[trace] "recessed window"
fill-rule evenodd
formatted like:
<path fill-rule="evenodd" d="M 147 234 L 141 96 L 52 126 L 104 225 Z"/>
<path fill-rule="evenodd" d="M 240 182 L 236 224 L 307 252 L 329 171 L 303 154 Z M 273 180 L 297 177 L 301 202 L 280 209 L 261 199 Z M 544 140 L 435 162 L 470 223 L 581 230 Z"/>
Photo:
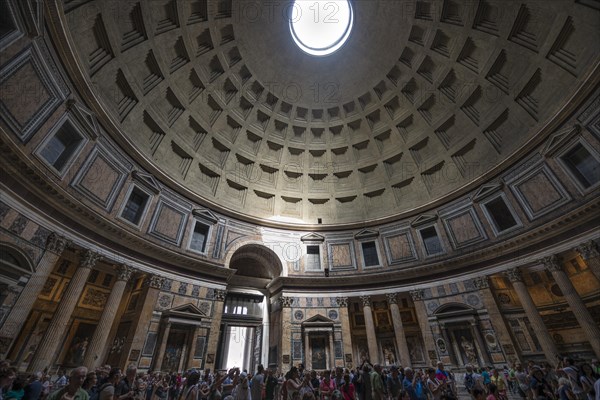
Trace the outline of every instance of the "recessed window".
<path fill-rule="evenodd" d="M 509 208 L 503 198 L 500 196 L 484 204 L 484 208 L 485 207 L 495 227 L 497 232 L 502 232 L 507 230 L 517 225 L 518 224 Z"/>
<path fill-rule="evenodd" d="M 419 231 L 425 247 L 426 253 L 429 255 L 433 255 L 438 254 L 443 252 L 443 248 L 435 227 L 432 226 L 427 228 L 422 229 Z"/>
<path fill-rule="evenodd" d="M 144 212 L 149 199 L 148 193 L 147 194 L 136 187 L 134 187 L 130 194 L 126 204 L 121 214 L 122 218 L 134 224 L 134 225 L 138 225 Z"/>
<path fill-rule="evenodd" d="M 373 240 L 368 242 L 361 243 L 363 255 L 364 263 L 365 267 L 374 266 L 378 266 L 379 262 L 376 244 Z"/>
<path fill-rule="evenodd" d="M 307 245 L 306 264 L 306 270 L 321 270 L 320 259 L 320 247 L 317 245 Z"/>
<path fill-rule="evenodd" d="M 60 128 L 56 132 L 43 146 L 39 152 L 39 155 L 50 165 L 59 172 L 62 172 L 73 157 L 82 144 L 84 140 L 83 136 L 79 133 L 70 121 L 66 120 Z"/>
<path fill-rule="evenodd" d="M 198 221 L 196 221 L 192 235 L 190 246 L 191 249 L 199 252 L 204 253 L 207 245 L 209 232 L 209 226 L 206 225 Z"/>
<path fill-rule="evenodd" d="M 583 144 L 579 143 L 561 157 L 565 164 L 569 170 L 581 184 L 586 189 L 600 182 L 600 163 Z"/>
<path fill-rule="evenodd" d="M 306 53 L 316 56 L 325 56 L 331 54 L 341 48 L 349 37 L 354 21 L 354 16 L 351 1 L 347 0 L 296 0 L 289 9 L 289 22 L 291 35 L 295 43 Z"/>

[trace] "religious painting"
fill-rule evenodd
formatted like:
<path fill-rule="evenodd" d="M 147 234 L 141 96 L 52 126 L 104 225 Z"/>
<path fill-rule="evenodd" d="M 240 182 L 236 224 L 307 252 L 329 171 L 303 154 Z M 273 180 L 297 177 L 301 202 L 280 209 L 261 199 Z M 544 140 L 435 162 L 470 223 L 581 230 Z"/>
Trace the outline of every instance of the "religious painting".
<path fill-rule="evenodd" d="M 383 329 L 392 327 L 391 326 L 388 311 L 386 310 L 383 311 L 377 311 L 375 312 L 376 322 L 377 327 Z"/>
<path fill-rule="evenodd" d="M 67 339 L 62 364 L 67 367 L 75 367 L 83 365 L 85 355 L 87 348 L 95 330 L 96 325 L 75 320 L 68 338 Z"/>
<path fill-rule="evenodd" d="M 358 363 L 361 364 L 366 361 L 370 361 L 369 355 L 368 344 L 366 339 L 357 339 L 356 342 L 356 346 L 358 357 Z"/>
<path fill-rule="evenodd" d="M 383 361 L 384 365 L 389 366 L 396 364 L 396 349 L 394 339 L 382 339 L 381 342 L 381 349 L 383 356 Z"/>
<path fill-rule="evenodd" d="M 425 356 L 421 339 L 416 335 L 406 335 L 406 338 L 409 351 L 409 356 L 412 363 L 417 364 L 425 362 Z"/>
<path fill-rule="evenodd" d="M 475 345 L 475 342 L 470 329 L 453 329 L 453 335 L 458 344 L 459 349 L 461 354 L 461 359 L 463 360 L 463 364 L 472 364 L 477 365 L 479 364 L 477 352 Z"/>
<path fill-rule="evenodd" d="M 311 351 L 312 369 L 319 370 L 323 370 L 327 369 L 327 347 L 328 341 L 323 337 L 314 337 L 310 339 Z"/>
<path fill-rule="evenodd" d="M 176 371 L 180 370 L 179 365 L 182 357 L 183 345 L 186 341 L 186 332 L 178 331 L 171 331 L 168 338 L 162 363 L 161 370 L 170 371 Z"/>

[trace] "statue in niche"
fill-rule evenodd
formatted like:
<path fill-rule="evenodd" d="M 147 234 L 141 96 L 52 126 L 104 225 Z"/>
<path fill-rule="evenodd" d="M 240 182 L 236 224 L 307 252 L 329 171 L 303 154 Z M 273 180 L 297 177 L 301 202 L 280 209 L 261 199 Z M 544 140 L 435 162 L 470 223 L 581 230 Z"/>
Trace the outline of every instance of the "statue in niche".
<path fill-rule="evenodd" d="M 467 340 L 465 336 L 461 336 L 460 343 L 468 363 L 476 365 L 478 364 L 476 351 L 474 346 L 473 343 L 468 340 Z"/>

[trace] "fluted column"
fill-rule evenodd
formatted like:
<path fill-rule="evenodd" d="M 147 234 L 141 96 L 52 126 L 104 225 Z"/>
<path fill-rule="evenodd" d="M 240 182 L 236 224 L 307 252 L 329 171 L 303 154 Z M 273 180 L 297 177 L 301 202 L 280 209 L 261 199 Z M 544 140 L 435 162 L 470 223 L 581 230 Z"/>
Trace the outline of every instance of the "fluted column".
<path fill-rule="evenodd" d="M 379 358 L 379 354 L 377 346 L 376 334 L 375 329 L 372 312 L 371 303 L 371 296 L 360 296 L 363 306 L 363 310 L 366 330 L 369 355 L 369 361 L 373 364 L 380 362 Z"/>
<path fill-rule="evenodd" d="M 429 325 L 427 311 L 423 299 L 424 295 L 424 291 L 422 289 L 410 291 L 411 297 L 415 306 L 415 310 L 422 335 L 425 348 L 430 365 L 435 365 L 437 361 L 437 353 L 435 349 L 435 345 L 432 332 Z"/>
<path fill-rule="evenodd" d="M 165 351 L 171 327 L 171 322 L 166 322 L 161 338 L 161 341 L 158 352 L 156 355 L 154 363 L 154 369 L 160 371 L 161 369 Z"/>
<path fill-rule="evenodd" d="M 390 308 L 393 324 L 396 342 L 396 346 L 399 354 L 399 360 L 401 365 L 407 367 L 411 366 L 410 354 L 407 343 L 404 329 L 398 304 L 398 293 L 388 293 L 386 296 Z"/>
<path fill-rule="evenodd" d="M 212 363 L 206 362 L 204 367 L 213 370 L 215 369 L 216 355 L 218 343 L 220 335 L 221 322 L 225 300 L 227 292 L 226 290 L 214 289 L 214 296 L 213 311 L 210 332 L 207 345 L 207 356 L 212 355 Z"/>
<path fill-rule="evenodd" d="M 351 341 L 352 334 L 350 326 L 350 323 L 348 307 L 348 297 L 337 297 L 336 302 L 339 308 L 339 318 L 341 323 L 344 357 L 344 363 L 352 363 L 346 360 L 346 354 L 351 355 L 353 354 L 352 345 L 352 339 Z"/>
<path fill-rule="evenodd" d="M 472 281 L 474 285 L 479 291 L 479 293 L 487 310 L 499 343 L 506 354 L 507 349 L 515 349 L 514 345 L 502 314 L 495 299 L 489 284 L 489 280 L 488 276 L 481 276 L 476 278 Z M 518 353 L 512 353 L 511 356 L 519 360 Z"/>
<path fill-rule="evenodd" d="M 102 364 L 107 344 L 109 334 L 112 326 L 120 303 L 128 281 L 133 273 L 133 269 L 128 266 L 122 265 L 117 267 L 117 280 L 113 286 L 104 308 L 98 324 L 85 354 L 84 365 L 91 370 Z"/>
<path fill-rule="evenodd" d="M 59 346 L 62 342 L 67 330 L 69 321 L 74 310 L 81 295 L 92 268 L 100 257 L 98 253 L 88 250 L 83 253 L 78 267 L 70 281 L 59 303 L 47 329 L 39 344 L 38 349 L 28 367 L 28 371 L 41 371 L 48 367 L 53 363 L 55 354 Z"/>
<path fill-rule="evenodd" d="M 585 262 L 590 270 L 596 277 L 600 282 L 600 252 L 597 245 L 593 240 L 590 240 L 577 246 L 575 250 L 579 253 L 581 257 Z"/>
<path fill-rule="evenodd" d="M 545 257 L 542 262 L 546 268 L 550 271 L 554 279 L 558 285 L 577 320 L 588 340 L 596 356 L 600 358 L 600 329 L 597 323 L 589 312 L 567 274 L 562 267 L 562 264 L 557 256 L 553 256 Z"/>
<path fill-rule="evenodd" d="M 550 335 L 547 328 L 543 322 L 542 318 L 536 307 L 534 302 L 524 282 L 523 282 L 521 273 L 518 268 L 506 270 L 506 274 L 511 282 L 515 291 L 534 330 L 545 355 L 548 361 L 553 365 L 555 365 L 559 355 L 557 348 Z"/>
<path fill-rule="evenodd" d="M 0 328 L 0 338 L 10 338 L 5 342 L 11 342 L 18 336 L 23 325 L 27 319 L 35 301 L 36 301 L 55 265 L 68 243 L 67 239 L 55 233 L 51 233 L 47 240 L 44 253 L 35 268 L 35 272 L 30 278 L 18 297 L 9 314 Z M 7 354 L 0 354 L 1 359 Z M 6 351 L 10 349 L 9 345 Z"/>

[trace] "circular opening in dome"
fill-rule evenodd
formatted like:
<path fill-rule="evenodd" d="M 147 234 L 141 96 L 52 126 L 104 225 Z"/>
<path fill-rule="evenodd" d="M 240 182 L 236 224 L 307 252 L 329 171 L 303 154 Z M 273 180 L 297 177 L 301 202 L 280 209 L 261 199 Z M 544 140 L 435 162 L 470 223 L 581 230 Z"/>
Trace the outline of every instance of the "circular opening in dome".
<path fill-rule="evenodd" d="M 290 11 L 289 22 L 291 35 L 296 44 L 306 53 L 316 56 L 325 56 L 331 54 L 341 48 L 348 39 L 353 25 L 354 17 L 350 0 L 295 0 Z"/>

